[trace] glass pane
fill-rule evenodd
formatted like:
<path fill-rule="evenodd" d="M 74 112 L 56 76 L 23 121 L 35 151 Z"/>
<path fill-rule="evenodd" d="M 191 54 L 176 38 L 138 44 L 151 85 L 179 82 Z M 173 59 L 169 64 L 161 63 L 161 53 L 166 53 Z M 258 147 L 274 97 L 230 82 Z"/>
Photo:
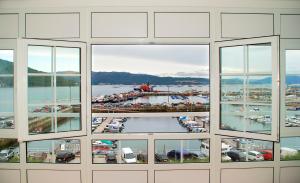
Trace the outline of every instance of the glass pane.
<path fill-rule="evenodd" d="M 76 74 L 80 73 L 80 49 L 78 48 L 72 48 L 56 47 L 56 73 L 59 74 Z"/>
<path fill-rule="evenodd" d="M 247 130 L 246 129 L 245 122 L 245 115 L 244 117 L 245 112 L 244 105 L 236 104 L 221 104 L 220 107 L 221 117 L 220 122 L 221 120 L 221 124 L 220 128 L 224 130 L 243 131 Z"/>
<path fill-rule="evenodd" d="M 29 116 L 28 119 L 28 124 L 29 134 L 36 134 L 49 133 L 53 133 L 55 128 L 54 119 L 53 117 L 49 116 Z"/>
<path fill-rule="evenodd" d="M 16 163 L 20 162 L 20 157 L 19 152 L 20 152 L 19 148 L 19 144 L 17 139 L 14 139 L 0 138 L 0 163 Z"/>
<path fill-rule="evenodd" d="M 59 115 L 57 118 L 57 131 L 60 132 L 74 131 L 78 131 L 81 130 L 81 123 L 80 114 L 77 114 L 79 115 L 75 115 L 79 117 L 67 117 Z"/>
<path fill-rule="evenodd" d="M 0 112 L 13 112 L 13 107 L 14 91 L 14 87 L 13 89 L 14 82 L 13 77 L 0 77 Z"/>
<path fill-rule="evenodd" d="M 27 142 L 27 163 L 62 163 L 75 164 L 79 164 L 81 160 L 80 159 L 81 152 L 80 147 L 80 140 L 67 139 L 63 139 L 59 140 L 47 140 L 37 141 Z"/>
<path fill-rule="evenodd" d="M 13 64 L 14 60 L 13 57 L 14 51 L 12 50 L 0 50 L 0 74 L 14 74 L 14 62 Z"/>
<path fill-rule="evenodd" d="M 53 113 L 54 111 L 54 106 L 52 105 L 28 105 L 28 112 L 31 113 Z"/>
<path fill-rule="evenodd" d="M 249 76 L 247 80 L 247 84 L 246 88 L 247 92 L 247 96 L 248 102 L 265 103 L 270 103 L 271 105 L 272 99 L 272 76 Z"/>
<path fill-rule="evenodd" d="M 220 48 L 220 56 L 221 68 L 220 72 L 223 73 L 243 73 L 244 71 L 244 46 L 237 46 L 233 47 L 226 47 Z"/>
<path fill-rule="evenodd" d="M 260 133 L 271 134 L 272 124 L 272 106 L 270 105 L 248 105 L 247 108 L 247 115 L 246 119 L 247 123 L 247 131 L 258 133 Z"/>
<path fill-rule="evenodd" d="M 28 76 L 28 104 L 49 104 L 53 103 L 53 94 L 52 77 L 50 76 Z"/>
<path fill-rule="evenodd" d="M 272 48 L 270 43 L 266 44 L 256 45 L 249 45 L 248 48 L 248 62 L 249 72 L 256 72 L 254 73 L 261 72 L 266 72 L 271 73 L 272 69 Z"/>
<path fill-rule="evenodd" d="M 300 73 L 299 69 L 300 63 L 300 50 L 286 50 L 286 94 L 285 99 L 286 115 L 285 126 L 288 127 L 300 127 Z"/>
<path fill-rule="evenodd" d="M 28 73 L 51 73 L 52 71 L 52 47 L 40 46 L 28 46 Z"/>
<path fill-rule="evenodd" d="M 155 140 L 155 163 L 208 163 L 209 161 L 209 140 L 203 139 L 195 139 L 193 140 Z"/>
<path fill-rule="evenodd" d="M 60 77 L 56 77 L 56 86 L 57 86 L 56 90 L 56 94 L 57 100 L 56 98 L 57 103 L 80 103 L 80 77 L 66 77 L 58 76 Z"/>
<path fill-rule="evenodd" d="M 280 139 L 280 143 L 281 147 L 280 152 L 281 161 L 299 160 L 300 160 L 300 137 L 285 137 Z"/>
<path fill-rule="evenodd" d="M 244 77 L 242 76 L 222 76 L 221 79 L 221 101 L 242 101 L 244 100 L 243 95 L 244 97 Z"/>
<path fill-rule="evenodd" d="M 148 162 L 148 157 L 147 140 L 93 140 L 92 143 L 92 147 L 93 163 L 96 164 L 102 163 L 111 164 L 147 164 Z"/>
<path fill-rule="evenodd" d="M 117 118 L 109 117 L 105 118 L 101 117 L 92 117 L 92 131 L 95 133 L 188 133 L 186 132 L 195 133 L 203 133 L 209 131 L 209 115 L 205 116 L 191 116 L 169 117 L 129 117 Z"/>
<path fill-rule="evenodd" d="M 92 50 L 92 113 L 112 113 L 116 112 L 120 113 L 143 112 L 209 112 L 209 46 L 207 45 L 93 45 Z"/>
<path fill-rule="evenodd" d="M 15 126 L 14 121 L 14 117 L 10 115 L 6 116 L 8 115 L 1 115 L 0 113 L 0 129 L 13 129 Z"/>
<path fill-rule="evenodd" d="M 273 143 L 271 142 L 258 140 L 239 138 L 223 138 L 222 141 L 221 157 L 222 156 L 221 162 L 239 162 L 258 161 L 272 161 L 273 159 Z"/>
<path fill-rule="evenodd" d="M 56 105 L 58 106 L 54 109 L 58 112 L 56 113 L 81 113 L 81 105 L 79 104 L 74 104 L 72 105 Z"/>

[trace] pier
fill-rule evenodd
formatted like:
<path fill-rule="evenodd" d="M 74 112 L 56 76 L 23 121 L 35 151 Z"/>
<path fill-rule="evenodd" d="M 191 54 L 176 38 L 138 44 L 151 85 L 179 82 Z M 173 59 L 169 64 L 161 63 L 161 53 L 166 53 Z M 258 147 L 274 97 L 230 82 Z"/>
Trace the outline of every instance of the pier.
<path fill-rule="evenodd" d="M 108 124 L 112 121 L 113 118 L 112 117 L 108 117 L 92 132 L 97 133 L 103 133 L 103 132 Z"/>

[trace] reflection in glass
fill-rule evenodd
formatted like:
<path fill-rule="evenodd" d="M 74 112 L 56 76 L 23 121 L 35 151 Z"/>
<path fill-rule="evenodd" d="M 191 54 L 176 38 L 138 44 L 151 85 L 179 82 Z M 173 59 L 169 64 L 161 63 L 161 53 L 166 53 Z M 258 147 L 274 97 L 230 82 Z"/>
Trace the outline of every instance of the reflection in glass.
<path fill-rule="evenodd" d="M 296 160 L 300 160 L 300 137 L 285 137 L 280 139 L 280 146 L 281 144 L 280 153 L 281 161 L 287 161 Z"/>
<path fill-rule="evenodd" d="M 69 105 L 59 104 L 61 105 L 57 105 L 57 107 L 55 107 L 56 112 L 59 113 L 80 113 L 81 111 L 81 105 L 79 104 L 75 104 Z"/>
<path fill-rule="evenodd" d="M 249 139 L 241 138 L 223 138 L 222 141 L 221 157 L 222 155 L 221 161 L 224 162 L 239 162 L 258 161 L 272 161 L 273 159 L 273 142 Z"/>
<path fill-rule="evenodd" d="M 249 68 L 249 72 L 253 72 L 258 73 L 258 72 L 271 73 L 272 69 L 272 48 L 270 43 L 266 44 L 264 44 L 258 45 L 260 44 L 254 45 L 249 45 L 248 48 L 248 56 L 249 62 L 248 66 Z"/>
<path fill-rule="evenodd" d="M 19 148 L 19 144 L 17 139 L 0 138 L 0 163 L 16 163 L 20 162 L 20 157 L 19 152 L 20 152 Z"/>
<path fill-rule="evenodd" d="M 55 128 L 54 122 L 54 118 L 50 116 L 29 116 L 28 119 L 28 126 L 29 134 L 36 134 L 49 133 L 53 133 Z"/>
<path fill-rule="evenodd" d="M 166 112 L 209 112 L 210 107 L 209 82 L 209 45 L 93 45 L 92 50 L 92 113 L 113 113 Z"/>
<path fill-rule="evenodd" d="M 13 129 L 15 126 L 14 121 L 14 117 L 10 115 L 9 116 L 5 115 L 0 115 L 0 129 Z"/>
<path fill-rule="evenodd" d="M 272 77 L 271 75 L 269 76 L 248 76 L 246 84 L 247 98 L 247 100 L 250 102 L 263 103 L 271 103 L 272 101 Z"/>
<path fill-rule="evenodd" d="M 28 46 L 28 73 L 51 73 L 52 71 L 52 47 L 42 46 Z"/>
<path fill-rule="evenodd" d="M 0 74 L 14 74 L 14 65 L 13 61 L 14 63 L 13 57 L 14 51 L 12 50 L 0 50 Z"/>
<path fill-rule="evenodd" d="M 54 106 L 52 105 L 28 105 L 28 112 L 31 113 L 53 113 L 54 111 Z"/>
<path fill-rule="evenodd" d="M 203 139 L 194 139 L 192 140 L 155 140 L 155 163 L 208 163 L 209 161 L 209 140 Z"/>
<path fill-rule="evenodd" d="M 208 114 L 205 116 L 191 116 L 169 117 L 120 117 L 116 118 L 110 117 L 92 117 L 92 129 L 93 133 L 176 133 L 203 133 L 209 131 L 209 118 Z"/>
<path fill-rule="evenodd" d="M 79 74 L 80 70 L 80 49 L 78 48 L 72 48 L 60 47 L 56 47 L 56 73 L 59 74 L 75 74 L 73 73 Z"/>
<path fill-rule="evenodd" d="M 285 90 L 286 88 L 285 95 L 285 111 L 286 115 L 285 126 L 288 127 L 300 127 L 300 73 L 299 68 L 300 64 L 300 50 L 286 50 L 286 83 Z"/>
<path fill-rule="evenodd" d="M 220 52 L 221 58 L 220 56 L 221 66 L 221 73 L 243 73 L 244 71 L 244 47 L 242 46 L 237 46 L 233 47 L 226 47 L 220 48 Z"/>
<path fill-rule="evenodd" d="M 14 90 L 13 86 L 14 84 L 13 77 L 0 77 L 0 112 L 13 112 L 13 108 Z"/>
<path fill-rule="evenodd" d="M 244 100 L 243 95 L 244 97 L 244 77 L 240 76 L 222 76 L 221 79 L 221 101 L 242 101 Z"/>
<path fill-rule="evenodd" d="M 221 124 L 220 128 L 224 130 L 243 131 L 246 129 L 245 122 L 244 111 L 245 113 L 244 105 L 236 104 L 221 104 L 220 107 L 221 117 L 220 122 L 221 120 Z"/>
<path fill-rule="evenodd" d="M 60 140 L 47 140 L 37 141 L 27 142 L 27 163 L 58 163 L 79 164 L 80 162 L 80 140 L 67 139 L 64 139 Z"/>
<path fill-rule="evenodd" d="M 79 115 L 81 114 L 78 114 L 78 117 L 72 117 L 58 116 L 57 119 L 57 130 L 58 132 L 75 131 L 81 130 L 81 123 Z"/>
<path fill-rule="evenodd" d="M 92 140 L 92 147 L 93 163 L 98 164 L 147 164 L 148 162 L 148 157 L 147 140 Z"/>
<path fill-rule="evenodd" d="M 80 103 L 80 77 L 66 77 L 58 76 L 60 77 L 56 77 L 56 101 L 59 103 Z"/>
<path fill-rule="evenodd" d="M 247 105 L 247 116 L 246 120 L 247 124 L 247 131 L 258 133 L 260 133 L 271 134 L 272 124 L 272 106 L 270 105 Z"/>
<path fill-rule="evenodd" d="M 50 76 L 28 76 L 28 104 L 49 104 L 53 103 L 53 94 L 52 77 Z"/>

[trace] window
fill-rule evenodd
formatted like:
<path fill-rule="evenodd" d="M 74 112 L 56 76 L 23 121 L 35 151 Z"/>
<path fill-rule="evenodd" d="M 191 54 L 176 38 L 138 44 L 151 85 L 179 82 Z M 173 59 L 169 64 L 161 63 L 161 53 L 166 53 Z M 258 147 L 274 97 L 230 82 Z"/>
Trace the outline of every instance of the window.
<path fill-rule="evenodd" d="M 98 140 L 92 140 L 92 147 L 93 163 L 96 164 L 147 164 L 148 162 L 148 148 L 147 140 L 119 140 L 113 139 L 115 140 L 96 139 Z"/>
<path fill-rule="evenodd" d="M 282 137 L 280 143 L 281 141 L 280 156 L 281 161 L 287 161 L 296 160 L 300 160 L 300 137 Z"/>
<path fill-rule="evenodd" d="M 182 127 L 179 122 L 179 116 L 169 115 L 160 116 L 162 113 L 179 112 L 198 112 L 199 116 L 189 115 L 182 116 L 187 121 L 192 121 L 195 129 L 190 131 L 195 132 L 208 132 L 209 122 L 210 101 L 209 82 L 209 45 L 92 45 L 92 71 L 91 75 L 92 91 L 92 131 L 95 133 L 110 132 L 121 133 L 128 133 L 163 132 L 167 133 L 174 132 L 187 132 L 189 131 L 186 127 Z M 127 120 L 120 129 L 111 124 L 121 120 Z M 127 117 L 118 115 L 123 119 L 114 118 L 115 113 L 128 113 Z M 148 113 L 142 117 L 134 117 L 138 113 Z M 141 124 L 147 123 L 147 127 Z"/>
<path fill-rule="evenodd" d="M 22 129 L 20 137 L 25 140 L 36 140 L 67 137 L 74 136 L 78 136 L 86 134 L 86 118 L 81 117 L 86 115 L 86 96 L 85 98 L 86 80 L 85 76 L 86 70 L 86 48 L 84 43 L 75 42 L 55 41 L 44 40 L 20 39 L 22 57 L 25 62 L 18 63 L 20 68 L 27 68 L 21 71 L 23 75 L 27 76 L 27 83 L 20 83 L 20 90 L 27 91 L 23 100 L 25 105 L 22 108 L 20 119 L 28 119 L 28 124 L 24 123 L 20 124 Z M 18 103 L 23 105 L 22 100 Z"/>
<path fill-rule="evenodd" d="M 209 145 L 209 140 L 205 139 L 195 139 L 189 140 L 191 139 L 187 140 L 155 140 L 155 163 L 167 164 L 178 163 L 209 163 L 209 154 L 210 150 Z"/>
<path fill-rule="evenodd" d="M 0 138 L 0 163 L 16 163 L 20 162 L 20 157 L 19 152 L 20 152 L 19 148 L 19 144 L 17 140 L 17 139 Z"/>
<path fill-rule="evenodd" d="M 243 138 L 223 138 L 221 144 L 221 161 L 224 162 L 250 162 L 272 161 L 273 159 L 273 142 L 264 141 L 260 140 L 247 139 Z"/>
<path fill-rule="evenodd" d="M 216 45 L 217 57 L 219 61 L 219 75 L 220 79 L 219 86 L 220 92 L 219 101 L 220 122 L 219 133 L 224 135 L 249 137 L 267 140 L 278 140 L 279 112 L 279 87 L 278 80 L 279 76 L 278 37 L 264 37 L 262 38 L 257 38 L 219 42 Z"/>
<path fill-rule="evenodd" d="M 74 139 L 61 139 L 57 140 L 49 140 L 35 141 L 27 142 L 27 163 L 58 163 L 79 164 L 80 162 L 80 157 L 81 153 L 80 140 Z"/>
<path fill-rule="evenodd" d="M 0 48 L 0 129 L 11 129 L 15 128 L 14 117 L 14 50 L 1 50 Z"/>
<path fill-rule="evenodd" d="M 300 127 L 300 72 L 298 68 L 299 68 L 300 62 L 300 50 L 286 50 L 286 77 L 285 84 L 286 82 L 285 91 L 286 89 L 285 94 L 286 94 L 285 99 L 285 105 L 286 115 L 285 126 L 288 127 Z"/>

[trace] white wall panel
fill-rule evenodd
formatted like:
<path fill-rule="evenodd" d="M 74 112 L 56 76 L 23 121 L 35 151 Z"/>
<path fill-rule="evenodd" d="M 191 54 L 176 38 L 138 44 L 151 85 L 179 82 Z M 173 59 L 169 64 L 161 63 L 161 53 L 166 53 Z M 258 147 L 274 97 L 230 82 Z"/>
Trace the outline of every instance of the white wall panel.
<path fill-rule="evenodd" d="M 281 38 L 300 38 L 300 14 L 298 15 L 281 15 Z"/>
<path fill-rule="evenodd" d="M 20 170 L 10 170 L 0 169 L 0 183 L 20 183 Z"/>
<path fill-rule="evenodd" d="M 273 183 L 273 168 L 250 168 L 248 169 L 222 169 L 221 172 L 221 183 L 236 183 L 240 182 L 245 183 Z"/>
<path fill-rule="evenodd" d="M 209 183 L 209 170 L 164 170 L 160 171 L 155 171 L 155 183 L 199 183 L 199 182 L 204 183 Z"/>
<path fill-rule="evenodd" d="M 273 18 L 273 14 L 245 14 L 233 13 L 235 14 L 229 13 L 222 13 L 221 16 L 221 36 L 224 38 L 242 38 L 253 37 L 266 36 L 273 35 L 274 33 Z"/>
<path fill-rule="evenodd" d="M 209 13 L 196 13 L 198 12 L 192 13 L 157 13 L 159 12 L 155 13 L 155 37 L 164 37 L 169 38 L 167 37 L 182 38 L 187 38 L 189 37 L 194 38 L 209 37 L 210 23 Z"/>
<path fill-rule="evenodd" d="M 147 183 L 148 181 L 147 175 L 147 171 L 93 171 L 93 183 L 104 183 L 102 182 L 109 183 Z"/>
<path fill-rule="evenodd" d="M 0 14 L 0 38 L 17 38 L 18 36 L 18 14 Z"/>
<path fill-rule="evenodd" d="M 79 38 L 80 36 L 80 17 L 79 13 L 53 13 L 45 14 L 39 13 L 35 13 L 33 14 L 26 14 L 26 37 L 29 38 Z"/>
<path fill-rule="evenodd" d="M 139 12 L 141 13 L 106 13 L 103 12 L 99 13 L 92 13 L 92 36 L 93 38 L 102 37 L 134 37 L 139 37 L 143 38 L 148 37 L 148 20 L 147 13 Z"/>
<path fill-rule="evenodd" d="M 300 167 L 284 167 L 280 169 L 280 183 L 299 183 L 300 181 Z"/>
<path fill-rule="evenodd" d="M 76 171 L 60 170 L 27 170 L 27 176 L 28 182 L 26 183 L 81 183 L 81 176 L 80 171 Z"/>

